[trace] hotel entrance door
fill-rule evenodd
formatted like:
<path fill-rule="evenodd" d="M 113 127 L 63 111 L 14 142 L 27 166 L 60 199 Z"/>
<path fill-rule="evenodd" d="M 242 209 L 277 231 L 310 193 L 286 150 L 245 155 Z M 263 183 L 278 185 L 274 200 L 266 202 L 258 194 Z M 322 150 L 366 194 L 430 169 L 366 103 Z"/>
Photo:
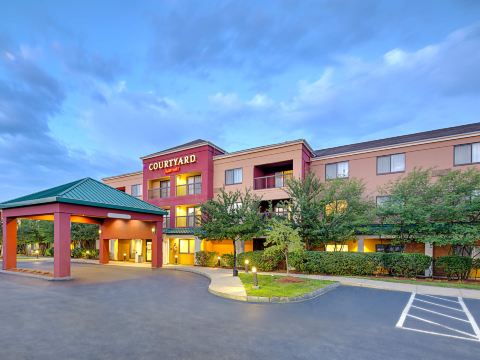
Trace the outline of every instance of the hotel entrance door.
<path fill-rule="evenodd" d="M 151 262 L 152 260 L 152 241 L 150 240 L 146 240 L 146 260 L 147 262 Z"/>

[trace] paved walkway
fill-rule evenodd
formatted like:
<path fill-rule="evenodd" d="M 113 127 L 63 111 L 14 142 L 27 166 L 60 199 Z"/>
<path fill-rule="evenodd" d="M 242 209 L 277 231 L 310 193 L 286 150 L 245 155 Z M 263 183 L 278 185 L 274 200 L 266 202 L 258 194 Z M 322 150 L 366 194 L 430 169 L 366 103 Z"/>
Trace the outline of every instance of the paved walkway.
<path fill-rule="evenodd" d="M 361 278 L 333 276 L 292 274 L 291 276 L 314 279 L 336 281 L 343 285 L 352 286 L 366 287 L 387 290 L 407 292 L 414 292 L 418 294 L 427 294 L 431 295 L 480 299 L 480 290 L 463 289 L 455 288 L 446 288 L 433 286 L 410 284 L 373 280 Z M 245 301 L 247 300 L 246 294 L 240 279 L 232 276 L 232 269 L 211 268 L 179 265 L 167 265 L 165 268 L 192 272 L 206 276 L 211 280 L 209 291 L 219 296 Z M 261 273 L 263 275 L 276 275 L 285 276 L 285 273 Z"/>

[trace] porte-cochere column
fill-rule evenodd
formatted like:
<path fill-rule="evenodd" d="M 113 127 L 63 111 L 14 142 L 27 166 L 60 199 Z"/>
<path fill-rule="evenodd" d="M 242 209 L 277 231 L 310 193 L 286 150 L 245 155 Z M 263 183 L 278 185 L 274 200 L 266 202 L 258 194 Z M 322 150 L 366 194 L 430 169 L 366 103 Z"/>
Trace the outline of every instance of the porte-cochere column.
<path fill-rule="evenodd" d="M 70 261 L 71 227 L 70 213 L 56 212 L 54 214 L 54 278 L 67 278 L 71 276 Z"/>
<path fill-rule="evenodd" d="M 2 266 L 3 270 L 6 270 L 16 268 L 17 262 L 16 258 L 17 250 L 17 219 L 10 217 L 3 217 L 3 261 Z"/>

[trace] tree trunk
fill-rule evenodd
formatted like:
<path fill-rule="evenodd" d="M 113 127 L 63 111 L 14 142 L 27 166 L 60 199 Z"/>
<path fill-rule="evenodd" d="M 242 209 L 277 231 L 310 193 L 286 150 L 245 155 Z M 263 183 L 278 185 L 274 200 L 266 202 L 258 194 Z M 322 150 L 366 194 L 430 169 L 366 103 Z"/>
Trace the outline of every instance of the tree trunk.
<path fill-rule="evenodd" d="M 233 243 L 233 276 L 238 276 L 237 263 L 236 245 L 236 241 L 234 238 Z"/>
<path fill-rule="evenodd" d="M 289 276 L 289 271 L 288 256 L 288 250 L 285 254 L 286 264 L 286 268 L 287 276 Z"/>

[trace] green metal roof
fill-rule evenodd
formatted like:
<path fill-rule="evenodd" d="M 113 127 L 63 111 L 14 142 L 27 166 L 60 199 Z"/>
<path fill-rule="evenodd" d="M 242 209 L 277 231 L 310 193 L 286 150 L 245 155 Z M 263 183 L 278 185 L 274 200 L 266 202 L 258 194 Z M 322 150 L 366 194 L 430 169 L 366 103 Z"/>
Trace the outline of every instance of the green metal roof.
<path fill-rule="evenodd" d="M 158 207 L 148 203 L 91 178 L 85 178 L 76 181 L 10 200 L 0 204 L 0 209 L 5 209 L 58 202 L 112 209 L 160 215 L 167 215 L 166 211 Z"/>
<path fill-rule="evenodd" d="M 195 233 L 195 229 L 193 228 L 187 227 L 185 228 L 167 228 L 163 229 L 163 234 L 178 235 L 194 235 Z"/>

